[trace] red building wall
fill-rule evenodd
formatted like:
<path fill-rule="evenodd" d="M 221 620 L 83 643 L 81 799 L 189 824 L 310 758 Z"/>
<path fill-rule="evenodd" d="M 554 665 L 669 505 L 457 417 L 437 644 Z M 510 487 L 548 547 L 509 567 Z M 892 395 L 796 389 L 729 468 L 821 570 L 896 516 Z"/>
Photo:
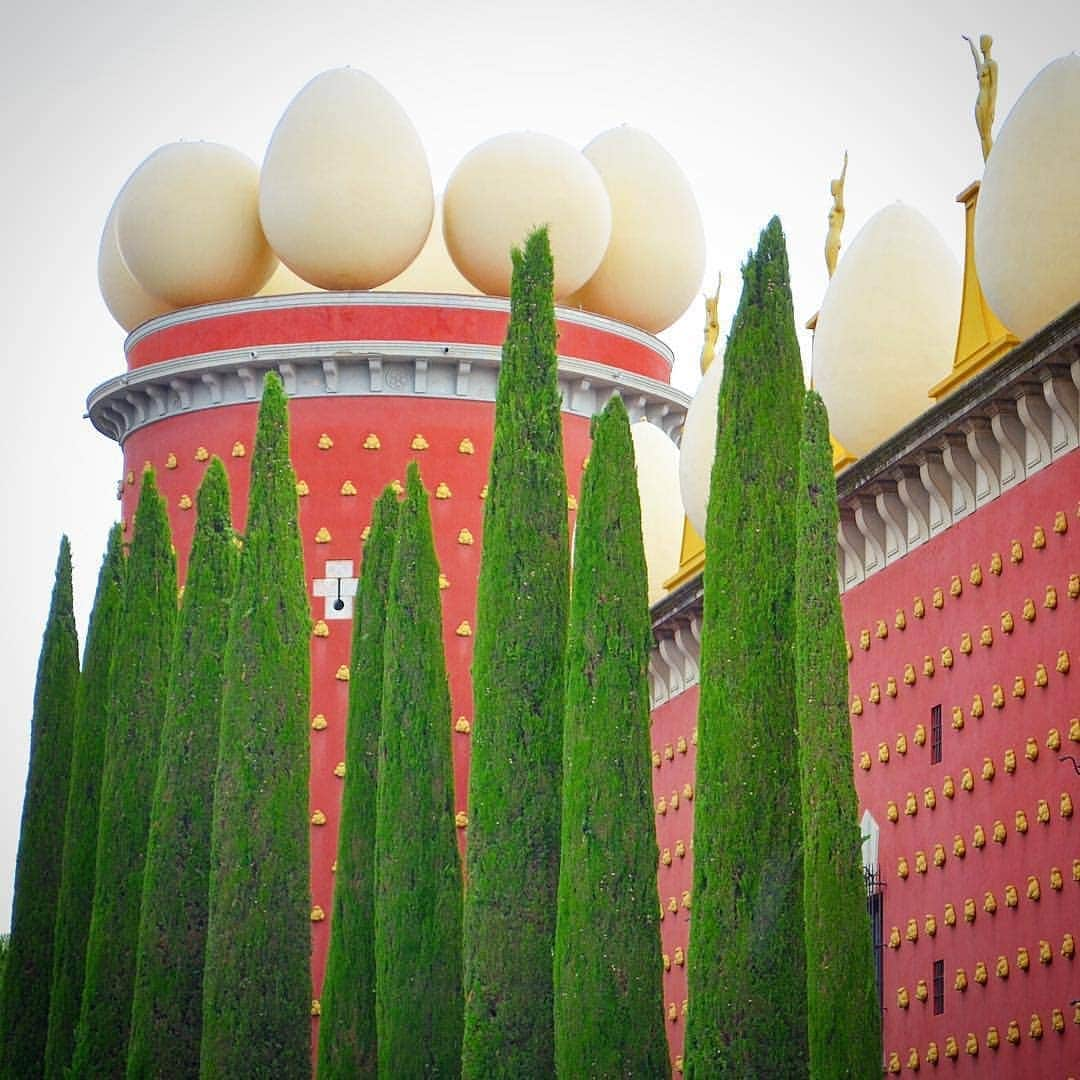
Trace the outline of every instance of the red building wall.
<path fill-rule="evenodd" d="M 845 621 L 853 658 L 850 665 L 853 745 L 860 802 L 879 823 L 885 938 L 898 929 L 900 946 L 884 948 L 884 1039 L 887 1059 L 894 1052 L 905 1069 L 914 1050 L 925 1064 L 933 1041 L 944 1064 L 948 1037 L 957 1041 L 956 1076 L 981 1072 L 1027 1080 L 1063 1077 L 1080 1068 L 1080 1029 L 1073 1021 L 1072 999 L 1080 997 L 1080 962 L 1061 955 L 1065 934 L 1080 935 L 1080 823 L 1061 799 L 1080 805 L 1080 777 L 1062 754 L 1080 755 L 1076 718 L 1080 713 L 1080 667 L 1064 672 L 1057 668 L 1080 664 L 1080 600 L 1069 596 L 1069 577 L 1080 572 L 1080 454 L 1072 453 L 843 595 Z M 944 1010 L 934 1013 L 932 973 L 936 960 L 944 961 Z M 931 716 L 938 705 L 942 715 L 941 761 L 931 763 Z M 976 964 L 981 961 L 989 971 L 985 986 L 975 982 Z M 925 1003 L 916 999 L 918 981 L 924 979 L 931 995 Z M 1064 1031 L 1052 1031 L 1053 1009 L 1062 1010 Z M 1019 1043 L 1005 1040 L 1011 1020 L 1019 1026 Z M 999 1032 L 999 1049 L 987 1047 L 990 1026 Z M 1033 1014 L 1042 1022 L 1042 1038 L 1030 1035 Z M 967 977 L 967 990 L 954 989 L 959 968 Z M 1005 902 L 1010 884 L 1019 894 L 1015 908 Z M 946 923 L 946 903 L 956 908 L 956 925 Z M 1000 956 L 1008 962 L 1007 978 L 995 974 Z M 1016 812 L 1027 815 L 1027 832 L 1017 830 Z M 1028 949 L 1029 969 L 1017 963 L 1020 948 Z M 1039 799 L 1049 808 L 1046 823 L 1038 821 Z M 1004 843 L 993 840 L 997 821 L 1005 827 Z M 985 846 L 976 846 L 975 826 L 986 832 Z M 964 905 L 974 901 L 974 919 L 965 921 Z M 1012 615 L 1012 632 L 1002 630 L 1003 613 Z M 1040 962 L 1040 942 L 1051 949 L 1047 963 Z M 900 987 L 907 990 L 908 1007 L 897 1004 Z M 935 866 L 934 851 L 941 844 L 945 862 Z M 977 1044 L 978 1056 L 966 1052 L 969 1035 Z M 925 745 L 915 738 L 919 723 L 926 729 Z M 964 769 L 972 775 L 971 791 L 963 789 Z M 926 931 L 930 914 L 937 921 L 936 935 Z M 1031 880 L 1038 884 L 1038 900 L 1028 896 Z M 1001 707 L 994 706 L 994 686 L 1001 687 Z M 998 906 L 992 915 L 986 908 L 989 893 Z M 971 635 L 971 652 L 962 649 L 964 633 Z M 957 836 L 963 840 L 963 858 L 954 851 Z M 896 804 L 897 821 L 889 821 L 889 803 Z M 1045 687 L 1036 673 L 1040 663 L 1046 671 Z M 993 643 L 979 644 L 985 626 Z M 907 878 L 898 870 L 901 857 L 907 861 Z M 907 939 L 911 920 L 918 940 Z M 864 752 L 871 767 L 858 767 Z M 956 790 L 947 796 L 947 776 Z"/>
<path fill-rule="evenodd" d="M 416 459 L 429 492 L 436 549 L 445 581 L 442 593 L 444 634 L 452 707 L 456 807 L 466 815 L 472 698 L 470 675 L 485 492 L 493 433 L 494 403 L 417 394 L 396 396 L 386 388 L 376 395 L 291 397 L 291 454 L 298 481 L 304 482 L 298 505 L 314 631 L 311 642 L 311 753 L 310 814 L 326 823 L 311 825 L 312 989 L 318 999 L 325 969 L 331 915 L 348 701 L 351 619 L 332 618 L 316 588 L 329 562 L 352 561 L 352 577 L 359 573 L 365 531 L 374 499 L 388 483 L 404 480 L 407 462 Z M 445 308 L 434 302 L 309 303 L 302 297 L 300 306 L 277 308 L 273 300 L 219 306 L 150 324 L 129 339 L 128 360 L 131 371 L 237 350 L 255 366 L 259 348 L 292 343 L 302 355 L 305 343 L 386 341 L 498 346 L 505 336 L 507 310 L 489 310 L 484 299 Z M 220 456 L 230 476 L 234 525 L 243 531 L 258 404 L 254 400 L 172 413 L 136 428 L 124 441 L 121 515 L 129 541 L 142 468 L 151 464 L 168 507 L 181 582 L 185 577 L 196 512 L 194 502 L 209 456 Z M 663 348 L 636 331 L 597 319 L 586 325 L 559 319 L 559 352 L 666 383 L 671 366 Z M 566 410 L 562 417 L 572 530 L 582 470 L 590 448 L 589 418 Z M 459 833 L 463 849 L 467 827 Z"/>

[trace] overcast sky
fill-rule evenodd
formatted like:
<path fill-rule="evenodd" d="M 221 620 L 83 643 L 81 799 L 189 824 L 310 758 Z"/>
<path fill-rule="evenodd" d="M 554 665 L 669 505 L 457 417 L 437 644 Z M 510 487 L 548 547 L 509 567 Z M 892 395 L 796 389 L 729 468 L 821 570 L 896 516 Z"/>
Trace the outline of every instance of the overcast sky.
<path fill-rule="evenodd" d="M 108 529 L 119 513 L 114 488 L 121 469 L 120 450 L 82 419 L 88 391 L 123 369 L 123 332 L 110 317 L 96 290 L 96 255 L 101 228 L 116 193 L 132 170 L 159 145 L 182 138 L 230 143 L 260 162 L 277 119 L 299 87 L 325 68 L 348 65 L 371 72 L 401 101 L 425 141 L 437 192 L 462 156 L 485 138 L 518 128 L 547 132 L 581 147 L 606 128 L 625 122 L 651 132 L 686 170 L 702 208 L 708 247 L 706 281 L 723 271 L 722 325 L 726 327 L 738 298 L 740 263 L 770 215 L 779 213 L 787 233 L 798 324 L 816 311 L 827 281 L 823 257 L 829 183 L 848 149 L 846 245 L 872 213 L 898 198 L 928 215 L 960 258 L 963 216 L 953 197 L 982 172 L 974 119 L 975 72 L 963 33 L 993 32 L 1000 71 L 998 126 L 1031 77 L 1056 56 L 1080 48 L 1080 5 L 1074 0 L 888 0 L 731 0 L 595 0 L 537 3 L 417 0 L 285 3 L 280 0 L 60 3 L 43 0 L 6 20 L 0 46 L 0 202 L 5 208 L 0 280 L 5 338 L 6 514 L 0 575 L 0 653 L 7 705 L 0 715 L 0 929 L 7 927 L 27 759 L 34 678 L 60 535 L 71 536 L 81 642 Z M 694 390 L 703 316 L 700 303 L 663 337 L 677 352 L 676 385 Z"/>

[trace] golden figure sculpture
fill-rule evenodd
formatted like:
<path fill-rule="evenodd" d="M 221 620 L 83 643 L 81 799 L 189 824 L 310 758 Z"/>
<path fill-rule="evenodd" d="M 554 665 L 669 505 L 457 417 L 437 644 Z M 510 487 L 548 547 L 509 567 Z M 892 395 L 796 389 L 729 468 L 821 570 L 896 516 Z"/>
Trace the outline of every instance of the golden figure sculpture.
<path fill-rule="evenodd" d="M 705 295 L 705 304 L 706 316 L 704 328 L 704 340 L 700 360 L 700 368 L 703 375 L 714 360 L 719 333 L 718 301 L 722 277 L 718 272 L 716 291 L 712 296 Z"/>
<path fill-rule="evenodd" d="M 830 182 L 830 190 L 833 200 L 828 216 L 828 228 L 825 246 L 825 259 L 829 278 L 833 276 L 837 264 L 841 242 L 841 236 L 846 214 L 843 198 L 848 160 L 848 154 L 845 150 L 842 170 L 840 177 Z"/>
<path fill-rule="evenodd" d="M 980 137 L 984 162 L 988 157 L 993 143 L 992 130 L 994 120 L 998 81 L 998 63 L 990 55 L 993 40 L 991 35 L 984 34 L 980 36 L 978 48 L 970 37 L 963 35 L 964 39 L 968 42 L 975 65 L 979 87 L 975 107 L 975 120 Z"/>

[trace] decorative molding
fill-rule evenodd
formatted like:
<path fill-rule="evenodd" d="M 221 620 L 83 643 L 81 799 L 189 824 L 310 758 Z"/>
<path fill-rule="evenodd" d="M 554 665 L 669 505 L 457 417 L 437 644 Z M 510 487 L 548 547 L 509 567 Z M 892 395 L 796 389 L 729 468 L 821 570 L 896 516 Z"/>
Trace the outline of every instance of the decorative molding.
<path fill-rule="evenodd" d="M 273 370 L 281 374 L 288 395 L 297 398 L 364 396 L 415 396 L 494 402 L 502 350 L 498 346 L 404 341 L 328 341 L 215 351 L 147 365 L 103 383 L 89 394 L 86 413 L 96 429 L 120 443 L 141 427 L 167 417 L 257 400 L 263 372 Z M 589 417 L 599 412 L 615 393 L 622 395 L 632 422 L 646 417 L 678 443 L 690 398 L 686 393 L 658 380 L 584 359 L 559 356 L 559 383 L 565 412 Z"/>
<path fill-rule="evenodd" d="M 702 615 L 700 586 L 689 602 L 674 610 L 665 610 L 663 615 L 657 617 L 657 610 L 665 604 L 663 600 L 654 610 L 653 626 L 655 642 L 649 658 L 648 674 L 651 710 L 700 682 L 700 652 Z"/>
<path fill-rule="evenodd" d="M 841 592 L 856 586 L 867 578 L 1080 446 L 1080 305 L 983 372 L 839 476 L 838 570 Z"/>

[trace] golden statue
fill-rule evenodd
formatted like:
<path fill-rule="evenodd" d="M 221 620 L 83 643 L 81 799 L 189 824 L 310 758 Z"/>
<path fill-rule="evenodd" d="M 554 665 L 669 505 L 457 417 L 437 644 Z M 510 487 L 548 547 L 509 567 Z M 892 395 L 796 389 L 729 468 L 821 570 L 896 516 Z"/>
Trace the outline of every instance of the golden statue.
<path fill-rule="evenodd" d="M 978 50 L 970 37 L 963 35 L 964 39 L 968 42 L 976 68 L 979 87 L 974 111 L 976 124 L 980 136 L 984 163 L 988 157 L 992 146 L 992 127 L 994 121 L 998 79 L 998 66 L 996 60 L 991 58 L 990 53 L 993 42 L 991 35 L 984 34 L 980 36 Z"/>
<path fill-rule="evenodd" d="M 704 340 L 700 360 L 700 367 L 702 374 L 706 372 L 715 358 L 715 350 L 719 334 L 718 302 L 721 283 L 721 276 L 718 272 L 716 291 L 712 296 L 705 295 L 705 302 L 706 316 L 704 328 Z"/>
<path fill-rule="evenodd" d="M 830 182 L 830 190 L 833 200 L 828 216 L 828 229 L 825 247 L 825 259 L 830 279 L 835 271 L 841 244 L 841 236 L 846 214 L 843 198 L 848 159 L 848 155 L 845 150 L 843 166 L 840 177 Z"/>

